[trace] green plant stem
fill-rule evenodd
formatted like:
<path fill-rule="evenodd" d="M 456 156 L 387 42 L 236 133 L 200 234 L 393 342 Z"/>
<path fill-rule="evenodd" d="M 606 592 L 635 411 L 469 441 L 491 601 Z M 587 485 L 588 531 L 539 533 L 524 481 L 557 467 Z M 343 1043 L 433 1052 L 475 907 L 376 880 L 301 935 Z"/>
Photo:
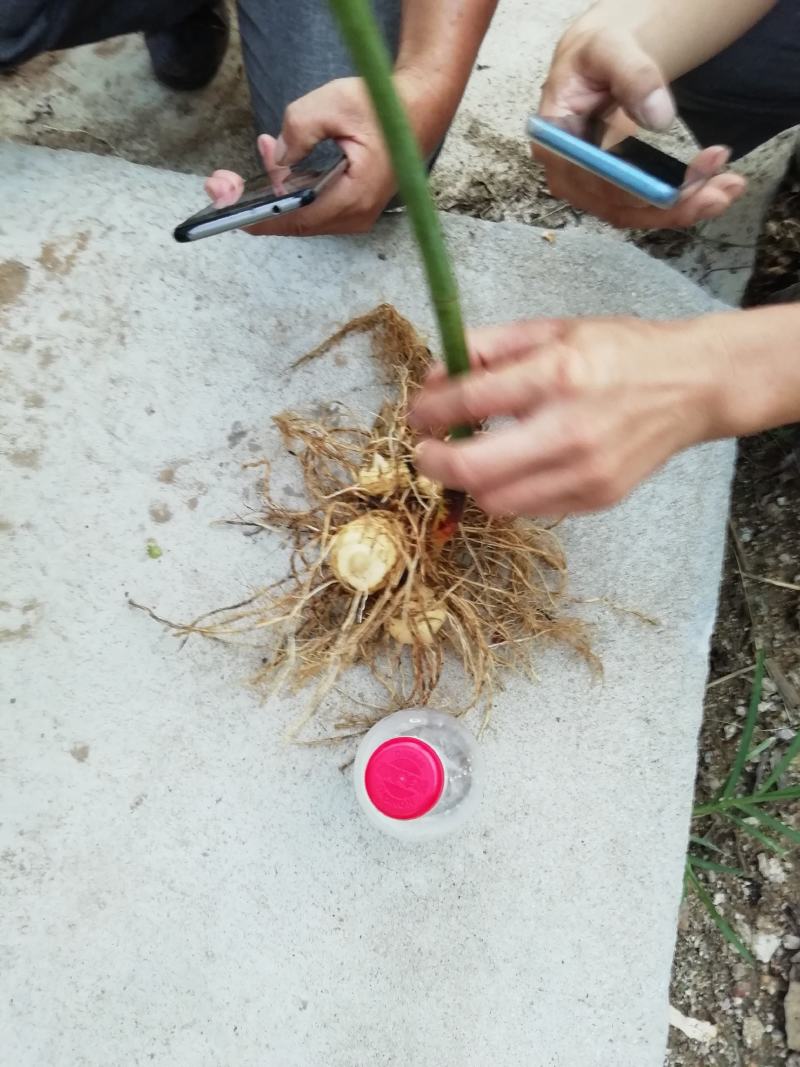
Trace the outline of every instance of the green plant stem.
<path fill-rule="evenodd" d="M 762 787 L 762 792 L 767 790 L 777 783 L 786 772 L 794 761 L 800 757 L 800 732 L 798 732 L 793 739 L 784 755 L 767 778 Z"/>
<path fill-rule="evenodd" d="M 687 886 L 693 890 L 716 925 L 726 940 L 738 951 L 740 955 L 752 965 L 756 962 L 752 954 L 732 927 L 716 908 L 710 895 L 705 889 L 688 863 L 687 862 L 686 873 Z"/>
<path fill-rule="evenodd" d="M 419 147 L 402 103 L 394 86 L 391 59 L 368 0 L 330 0 L 330 5 L 355 64 L 368 89 L 386 141 L 400 194 L 406 206 L 423 262 L 439 330 L 445 363 L 450 376 L 466 373 L 470 368 L 456 278 L 446 249 L 440 221 L 429 189 L 427 172 Z M 465 437 L 471 433 L 468 427 L 453 430 L 452 436 Z"/>
<path fill-rule="evenodd" d="M 733 767 L 723 789 L 722 797 L 726 799 L 732 797 L 744 770 L 750 749 L 758 715 L 758 705 L 761 699 L 763 681 L 765 665 L 765 653 L 762 648 L 757 654 L 756 667 L 751 693 L 751 697 L 745 724 Z"/>

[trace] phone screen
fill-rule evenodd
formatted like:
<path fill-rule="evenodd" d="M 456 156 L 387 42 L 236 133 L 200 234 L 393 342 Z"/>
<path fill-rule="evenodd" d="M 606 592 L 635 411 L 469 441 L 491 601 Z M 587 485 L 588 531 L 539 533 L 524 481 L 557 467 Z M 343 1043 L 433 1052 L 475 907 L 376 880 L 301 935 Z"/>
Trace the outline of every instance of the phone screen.
<path fill-rule="evenodd" d="M 327 141 L 317 146 L 313 152 L 298 164 L 290 167 L 276 167 L 268 174 L 259 175 L 246 181 L 241 195 L 235 203 L 219 208 L 210 206 L 197 213 L 176 228 L 173 235 L 180 243 L 226 231 L 299 208 L 312 202 L 327 183 L 346 166 L 346 157 L 335 142 Z"/>
<path fill-rule="evenodd" d="M 634 137 L 629 137 L 606 151 L 673 187 L 680 188 L 686 179 L 687 164 Z"/>
<path fill-rule="evenodd" d="M 302 166 L 277 169 L 274 175 L 262 175 L 246 180 L 242 195 L 234 206 L 243 208 L 257 202 L 266 203 L 314 189 L 327 174 L 327 169 Z"/>

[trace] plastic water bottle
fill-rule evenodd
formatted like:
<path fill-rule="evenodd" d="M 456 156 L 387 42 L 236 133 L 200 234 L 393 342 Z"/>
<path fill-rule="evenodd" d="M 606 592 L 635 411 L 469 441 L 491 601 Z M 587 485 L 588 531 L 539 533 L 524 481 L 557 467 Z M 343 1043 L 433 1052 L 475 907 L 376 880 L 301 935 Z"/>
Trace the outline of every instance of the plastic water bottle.
<path fill-rule="evenodd" d="M 410 842 L 433 839 L 460 829 L 479 804 L 484 772 L 482 755 L 475 738 L 461 722 L 452 716 L 421 708 L 394 713 L 373 726 L 361 742 L 354 764 L 355 789 L 359 802 L 373 825 L 391 835 Z"/>

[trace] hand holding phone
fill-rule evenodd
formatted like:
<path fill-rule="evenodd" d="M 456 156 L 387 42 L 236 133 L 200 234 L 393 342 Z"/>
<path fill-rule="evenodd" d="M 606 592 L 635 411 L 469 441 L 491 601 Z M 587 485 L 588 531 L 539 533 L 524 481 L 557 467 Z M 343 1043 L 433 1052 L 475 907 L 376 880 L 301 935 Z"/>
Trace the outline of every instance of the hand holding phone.
<path fill-rule="evenodd" d="M 555 122 L 536 116 L 529 119 L 528 132 L 534 143 L 624 190 L 631 195 L 660 208 L 672 207 L 679 198 L 687 173 L 687 165 L 651 146 L 630 136 L 610 149 L 601 148 L 596 141 L 578 137 Z"/>
<path fill-rule="evenodd" d="M 250 226 L 274 217 L 287 214 L 313 203 L 326 187 L 347 169 L 347 159 L 337 145 L 328 141 L 298 164 L 291 167 L 273 166 L 268 173 L 246 181 L 241 195 L 235 202 L 221 206 L 211 206 L 200 211 L 175 228 L 174 236 L 177 241 L 184 243 Z"/>
<path fill-rule="evenodd" d="M 591 123 L 586 137 L 579 137 L 565 128 L 562 121 L 548 120 L 537 116 L 529 120 L 528 131 L 535 144 L 547 152 L 543 157 L 551 193 L 580 209 L 622 228 L 679 228 L 722 214 L 745 188 L 744 179 L 735 174 L 722 173 L 730 152 L 721 146 L 705 149 L 687 165 L 633 137 L 626 138 L 609 150 L 599 147 L 605 126 Z"/>

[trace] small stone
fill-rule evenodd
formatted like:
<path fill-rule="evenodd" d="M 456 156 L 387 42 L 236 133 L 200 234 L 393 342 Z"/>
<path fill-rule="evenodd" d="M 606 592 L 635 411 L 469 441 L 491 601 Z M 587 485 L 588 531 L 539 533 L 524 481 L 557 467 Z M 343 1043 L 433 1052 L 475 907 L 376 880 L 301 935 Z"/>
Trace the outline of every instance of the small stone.
<path fill-rule="evenodd" d="M 769 963 L 781 943 L 781 937 L 777 934 L 763 931 L 759 931 L 755 935 L 752 942 L 753 953 L 760 962 L 765 963 Z"/>
<path fill-rule="evenodd" d="M 790 962 L 793 964 L 800 964 L 800 952 L 797 953 L 791 957 Z"/>
<path fill-rule="evenodd" d="M 795 731 L 787 727 L 782 727 L 776 731 L 776 737 L 783 742 L 791 742 L 795 736 Z"/>
<path fill-rule="evenodd" d="M 758 711 L 762 713 L 768 711 L 771 707 L 771 702 L 767 700 L 768 701 L 763 701 L 759 702 L 758 707 Z"/>
<path fill-rule="evenodd" d="M 800 949 L 800 936 L 793 934 L 788 934 L 784 936 L 782 943 L 784 948 L 788 951 L 795 952 Z"/>
<path fill-rule="evenodd" d="M 705 1021 L 687 1017 L 670 1005 L 669 1012 L 670 1025 L 679 1030 L 691 1040 L 707 1045 L 717 1037 L 717 1027 Z"/>
<path fill-rule="evenodd" d="M 772 695 L 776 693 L 777 687 L 770 677 L 764 677 L 762 681 L 762 692 L 766 695 Z"/>
<path fill-rule="evenodd" d="M 779 561 L 785 565 L 791 565 L 795 563 L 795 559 L 791 553 L 784 552 L 779 555 Z"/>
<path fill-rule="evenodd" d="M 777 857 L 768 855 L 764 853 L 759 853 L 757 858 L 759 870 L 763 877 L 770 882 L 774 884 L 783 884 L 786 880 L 786 873 Z M 800 939 L 798 942 L 798 948 L 800 948 Z"/>
<path fill-rule="evenodd" d="M 766 974 L 761 977 L 760 983 L 760 987 L 762 991 L 772 996 L 778 993 L 780 986 L 778 978 L 770 974 Z"/>
<path fill-rule="evenodd" d="M 740 727 L 738 723 L 733 722 L 725 725 L 724 730 L 724 736 L 725 740 L 731 740 L 736 734 L 739 731 Z"/>
<path fill-rule="evenodd" d="M 785 506 L 787 502 L 787 498 L 784 496 L 779 496 L 775 502 L 781 507 Z"/>
<path fill-rule="evenodd" d="M 744 528 L 739 531 L 739 536 L 741 541 L 746 544 L 752 541 L 753 535 L 753 531 L 748 528 Z"/>
<path fill-rule="evenodd" d="M 800 1051 L 800 982 L 791 982 L 784 1003 L 784 1010 L 786 1026 L 786 1038 L 788 1048 L 795 1051 Z"/>
<path fill-rule="evenodd" d="M 753 1015 L 745 1018 L 742 1029 L 744 1043 L 748 1049 L 755 1049 L 760 1046 L 764 1036 L 765 1030 L 764 1025 L 758 1017 Z"/>
<path fill-rule="evenodd" d="M 679 912 L 678 928 L 682 933 L 686 933 L 690 927 L 690 909 L 688 899 L 684 899 L 681 904 Z M 800 940 L 797 947 L 800 948 Z"/>

